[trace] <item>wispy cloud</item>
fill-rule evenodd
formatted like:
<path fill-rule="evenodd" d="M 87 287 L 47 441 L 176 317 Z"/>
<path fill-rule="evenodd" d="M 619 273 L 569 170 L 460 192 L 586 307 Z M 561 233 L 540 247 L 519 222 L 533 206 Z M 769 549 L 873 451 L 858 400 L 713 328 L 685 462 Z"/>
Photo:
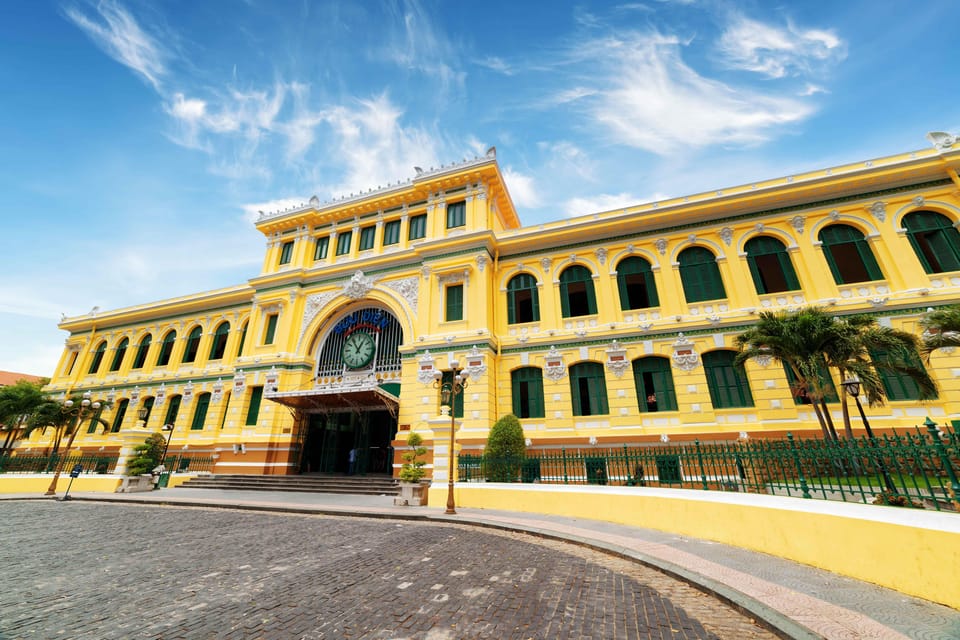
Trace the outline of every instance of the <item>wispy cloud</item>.
<path fill-rule="evenodd" d="M 600 194 L 590 197 L 574 197 L 565 202 L 563 206 L 565 217 L 571 217 L 615 210 L 638 204 L 641 200 L 632 194 L 625 192 L 614 194 Z"/>
<path fill-rule="evenodd" d="M 93 6 L 89 15 L 75 6 L 66 7 L 64 11 L 67 17 L 79 27 L 100 48 L 113 59 L 137 72 L 155 88 L 159 90 L 162 78 L 166 73 L 165 61 L 169 54 L 157 40 L 141 28 L 138 23 L 127 10 L 111 0 L 102 0 Z"/>
<path fill-rule="evenodd" d="M 512 76 L 516 72 L 508 63 L 498 56 L 487 56 L 487 57 L 474 61 L 479 66 L 484 67 L 507 76 Z"/>
<path fill-rule="evenodd" d="M 725 29 L 717 45 L 723 62 L 731 68 L 751 71 L 773 78 L 780 78 L 790 74 L 800 74 L 808 72 L 813 64 L 843 59 L 846 54 L 844 43 L 833 31 L 821 29 L 802 29 L 789 22 L 783 27 L 768 24 L 742 16 L 736 16 Z"/>
<path fill-rule="evenodd" d="M 542 206 L 542 199 L 533 177 L 515 170 L 510 167 L 506 167 L 503 171 L 503 177 L 515 205 L 520 208 L 537 208 Z"/>
<path fill-rule="evenodd" d="M 415 70 L 437 78 L 441 81 L 444 92 L 452 88 L 462 88 L 467 74 L 460 69 L 456 49 L 441 29 L 436 28 L 429 12 L 416 0 L 402 0 L 402 4 L 394 6 L 394 15 L 398 16 L 387 38 L 386 57 L 403 68 Z"/>

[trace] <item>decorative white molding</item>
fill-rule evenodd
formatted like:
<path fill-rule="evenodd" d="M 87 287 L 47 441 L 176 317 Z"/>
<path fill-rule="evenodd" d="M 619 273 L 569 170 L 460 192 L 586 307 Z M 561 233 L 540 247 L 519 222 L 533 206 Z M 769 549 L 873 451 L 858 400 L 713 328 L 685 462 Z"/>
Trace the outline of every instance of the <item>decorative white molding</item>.
<path fill-rule="evenodd" d="M 772 356 L 768 355 L 762 355 L 753 359 L 759 366 L 763 367 L 767 367 L 771 364 L 773 360 Z"/>
<path fill-rule="evenodd" d="M 275 366 L 272 366 L 265 377 L 264 388 L 264 393 L 276 393 L 278 390 L 279 374 Z"/>
<path fill-rule="evenodd" d="M 241 368 L 236 370 L 233 380 L 233 392 L 235 396 L 241 396 L 245 389 L 245 377 Z"/>
<path fill-rule="evenodd" d="M 416 276 L 393 281 L 385 282 L 384 286 L 394 290 L 409 304 L 414 313 L 417 312 L 419 292 L 419 280 Z"/>
<path fill-rule="evenodd" d="M 662 238 L 655 240 L 654 245 L 655 247 L 660 254 L 661 255 L 665 255 L 667 248 L 667 240 Z"/>
<path fill-rule="evenodd" d="M 555 346 L 551 347 L 545 358 L 544 375 L 549 379 L 555 382 L 559 381 L 567 375 L 567 369 L 562 356 Z"/>
<path fill-rule="evenodd" d="M 358 270 L 351 278 L 348 282 L 343 285 L 343 295 L 352 300 L 358 300 L 366 297 L 369 292 L 373 287 L 375 281 L 373 278 L 365 276 L 363 272 Z"/>
<path fill-rule="evenodd" d="M 944 132 L 935 131 L 927 133 L 926 137 L 933 145 L 936 149 L 941 150 L 950 149 L 957 141 L 957 136 Z"/>
<path fill-rule="evenodd" d="M 605 264 L 608 253 L 607 248 L 600 247 L 595 251 L 595 255 L 596 255 L 601 265 Z"/>
<path fill-rule="evenodd" d="M 924 196 L 920 195 L 914 197 L 912 201 L 915 206 L 920 207 L 924 205 L 925 201 L 925 200 Z"/>
<path fill-rule="evenodd" d="M 838 210 L 834 209 L 829 214 L 830 219 L 834 221 L 838 220 L 840 218 L 840 214 Z"/>
<path fill-rule="evenodd" d="M 683 333 L 679 333 L 677 339 L 673 345 L 674 352 L 672 356 L 673 366 L 678 369 L 685 371 L 691 371 L 700 365 L 700 360 L 699 355 L 694 349 L 694 343 L 683 335 Z"/>
<path fill-rule="evenodd" d="M 476 260 L 477 265 L 480 272 L 483 272 L 485 267 L 489 260 L 488 256 L 483 253 L 477 255 Z"/>
<path fill-rule="evenodd" d="M 434 380 L 434 373 L 436 370 L 434 356 L 430 354 L 429 350 L 425 350 L 423 354 L 418 360 L 418 367 L 417 378 L 420 383 L 425 384 L 431 384 Z"/>
<path fill-rule="evenodd" d="M 727 246 L 731 245 L 733 238 L 733 229 L 729 227 L 725 227 L 720 230 L 719 234 L 721 238 Z"/>
<path fill-rule="evenodd" d="M 617 340 L 613 340 L 610 346 L 606 351 L 607 355 L 607 360 L 606 364 L 607 368 L 613 372 L 616 377 L 622 377 L 625 372 L 632 366 L 628 359 L 626 350 Z"/>
<path fill-rule="evenodd" d="M 188 404 L 192 401 L 194 394 L 194 386 L 192 381 L 188 381 L 188 383 L 184 386 L 182 396 L 182 400 L 184 404 Z"/>
<path fill-rule="evenodd" d="M 165 383 L 161 383 L 159 387 L 155 396 L 154 406 L 158 407 L 163 405 L 166 398 L 166 392 Z"/>
<path fill-rule="evenodd" d="M 332 299 L 338 295 L 338 291 L 330 291 L 311 295 L 306 299 L 299 341 L 301 344 L 308 327 L 313 320 L 324 306 Z"/>
<path fill-rule="evenodd" d="M 481 353 L 478 347 L 474 346 L 466 355 L 466 365 L 463 370 L 474 380 L 478 379 L 486 373 L 487 367 L 485 360 L 485 354 Z"/>
<path fill-rule="evenodd" d="M 867 208 L 870 213 L 881 223 L 885 221 L 886 217 L 886 203 L 881 201 L 877 201 L 868 207 Z"/>
<path fill-rule="evenodd" d="M 130 394 L 130 405 L 135 406 L 139 403 L 141 391 L 138 385 L 136 385 Z"/>
<path fill-rule="evenodd" d="M 545 257 L 540 260 L 541 269 L 542 268 L 546 274 L 550 274 L 551 263 L 551 259 Z"/>
<path fill-rule="evenodd" d="M 218 378 L 213 384 L 212 389 L 211 400 L 213 404 L 219 404 L 222 398 L 223 394 L 223 385 L 222 378 Z"/>

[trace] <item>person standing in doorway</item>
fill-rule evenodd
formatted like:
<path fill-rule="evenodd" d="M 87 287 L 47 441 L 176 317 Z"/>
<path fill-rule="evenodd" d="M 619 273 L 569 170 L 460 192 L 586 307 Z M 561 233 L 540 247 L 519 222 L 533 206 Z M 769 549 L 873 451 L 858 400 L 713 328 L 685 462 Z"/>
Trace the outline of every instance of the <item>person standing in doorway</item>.
<path fill-rule="evenodd" d="M 348 475 L 353 475 L 355 471 L 356 455 L 357 451 L 356 448 L 352 448 L 349 452 L 349 457 L 348 459 L 349 463 L 348 468 Z"/>

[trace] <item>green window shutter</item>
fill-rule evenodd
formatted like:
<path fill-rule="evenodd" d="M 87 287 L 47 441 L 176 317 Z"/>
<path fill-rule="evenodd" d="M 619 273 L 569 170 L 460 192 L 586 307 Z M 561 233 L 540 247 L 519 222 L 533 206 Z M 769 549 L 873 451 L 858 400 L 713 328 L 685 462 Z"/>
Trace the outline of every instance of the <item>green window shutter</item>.
<path fill-rule="evenodd" d="M 78 351 L 73 351 L 70 355 L 68 364 L 66 368 L 65 375 L 70 375 L 76 363 L 78 356 Z"/>
<path fill-rule="evenodd" d="M 730 351 L 714 351 L 703 354 L 702 358 L 712 404 L 716 408 L 732 408 L 753 406 L 753 400 L 744 368 L 734 366 L 733 361 L 736 355 Z"/>
<path fill-rule="evenodd" d="M 171 397 L 167 400 L 168 404 L 167 411 L 165 417 L 164 424 L 174 424 L 177 418 L 182 399 L 182 395 L 176 395 Z"/>
<path fill-rule="evenodd" d="M 867 271 L 867 274 L 870 281 L 877 280 L 882 280 L 884 276 L 866 239 L 861 237 L 856 243 L 857 252 Z"/>
<path fill-rule="evenodd" d="M 203 430 L 211 397 L 211 393 L 204 393 L 197 396 L 196 406 L 193 419 L 191 426 L 191 430 Z"/>
<path fill-rule="evenodd" d="M 756 290 L 761 294 L 800 290 L 800 285 L 785 245 L 777 239 L 769 236 L 758 236 L 747 242 L 745 246 L 748 265 Z"/>
<path fill-rule="evenodd" d="M 292 258 L 294 243 L 293 241 L 287 241 L 282 244 L 279 262 L 280 265 L 284 265 L 290 263 Z"/>
<path fill-rule="evenodd" d="M 230 326 L 228 322 L 223 322 L 216 329 L 211 347 L 209 358 L 211 360 L 218 360 L 223 358 L 227 341 L 229 336 Z"/>
<path fill-rule="evenodd" d="M 143 367 L 146 361 L 151 343 L 152 339 L 152 335 L 148 334 L 141 340 L 132 368 L 135 369 L 139 369 Z"/>
<path fill-rule="evenodd" d="M 457 418 L 462 418 L 464 414 L 464 405 L 463 394 L 462 392 L 451 398 L 453 416 Z M 442 395 L 442 387 L 445 385 L 452 385 L 453 381 L 453 375 L 451 371 L 443 371 L 443 376 L 441 380 L 441 388 L 438 392 L 437 398 L 438 400 L 438 413 L 443 400 Z"/>
<path fill-rule="evenodd" d="M 689 303 L 726 298 L 725 290 L 716 260 L 716 256 L 706 248 L 695 246 L 688 248 L 681 252 L 678 258 L 681 280 L 686 301 Z"/>
<path fill-rule="evenodd" d="M 898 359 L 885 350 L 871 350 L 870 355 L 885 391 L 886 396 L 890 401 L 920 400 L 920 390 L 916 382 L 909 376 L 897 370 L 896 367 L 901 366 L 923 369 L 924 365 L 916 354 L 908 354 Z"/>
<path fill-rule="evenodd" d="M 914 251 L 927 273 L 939 273 L 960 270 L 960 234 L 950 219 L 941 214 L 929 211 L 915 211 L 903 217 L 903 224 L 907 231 L 907 236 Z"/>
<path fill-rule="evenodd" d="M 572 265 L 563 271 L 560 276 L 561 309 L 563 317 L 571 317 L 596 314 L 596 302 L 592 274 L 589 269 L 580 265 Z"/>
<path fill-rule="evenodd" d="M 605 415 L 609 413 L 603 365 L 595 362 L 582 362 L 571 366 L 569 372 L 573 412 L 575 416 Z"/>
<path fill-rule="evenodd" d="M 144 427 L 149 421 L 155 402 L 155 397 L 150 397 L 146 398 L 143 402 L 143 406 L 146 410 L 146 417 L 143 422 L 144 422 Z"/>
<path fill-rule="evenodd" d="M 883 279 L 883 275 L 866 240 L 860 231 L 848 225 L 834 224 L 822 229 L 819 236 L 826 259 L 837 284 L 846 284 Z"/>
<path fill-rule="evenodd" d="M 163 340 L 160 351 L 158 355 L 157 366 L 165 366 L 169 364 L 176 338 L 176 331 L 171 331 L 166 334 Z"/>
<path fill-rule="evenodd" d="M 542 373 L 541 369 L 534 367 L 526 367 L 511 371 L 511 387 L 513 403 L 513 414 L 520 418 L 545 418 L 543 392 Z"/>
<path fill-rule="evenodd" d="M 617 284 L 621 310 L 628 310 L 660 306 L 651 265 L 646 259 L 633 256 L 624 259 L 617 266 Z"/>
<path fill-rule="evenodd" d="M 119 404 L 111 428 L 111 432 L 115 433 L 120 431 L 122 423 L 125 417 L 129 403 L 129 399 L 122 399 Z"/>
<path fill-rule="evenodd" d="M 399 243 L 401 220 L 394 220 L 389 222 L 384 225 L 383 234 L 383 245 L 386 246 Z"/>
<path fill-rule="evenodd" d="M 327 258 L 329 247 L 329 236 L 325 236 L 316 239 L 314 256 L 314 260 L 321 260 Z"/>
<path fill-rule="evenodd" d="M 95 352 L 88 371 L 88 374 L 93 374 L 97 372 L 102 362 L 106 347 L 106 341 L 100 343 Z"/>
<path fill-rule="evenodd" d="M 413 216 L 409 219 L 408 236 L 408 240 L 414 240 L 424 238 L 426 235 L 426 226 L 427 218 L 426 214 L 418 214 L 420 215 Z"/>
<path fill-rule="evenodd" d="M 376 229 L 375 226 L 368 226 L 361 229 L 360 234 L 360 239 L 359 250 L 369 250 L 373 248 L 375 243 L 375 233 Z"/>
<path fill-rule="evenodd" d="M 124 338 L 119 344 L 115 352 L 113 360 L 111 364 L 110 371 L 117 371 L 121 367 L 129 342 L 128 338 Z"/>
<path fill-rule="evenodd" d="M 242 354 L 245 341 L 247 335 L 247 331 L 249 322 L 245 322 L 242 328 L 239 344 L 237 350 L 236 357 L 240 357 Z"/>
<path fill-rule="evenodd" d="M 337 238 L 337 243 L 336 254 L 337 256 L 349 254 L 352 240 L 352 231 L 343 231 Z"/>
<path fill-rule="evenodd" d="M 257 424 L 257 421 L 263 394 L 263 386 L 255 386 L 250 389 L 251 391 L 250 400 L 245 421 L 245 425 L 249 426 Z"/>
<path fill-rule="evenodd" d="M 191 332 L 188 337 L 183 359 L 183 363 L 190 363 L 196 360 L 199 345 L 202 335 L 202 331 L 201 327 L 197 326 Z"/>
<path fill-rule="evenodd" d="M 274 341 L 278 318 L 278 314 L 274 313 L 267 316 L 267 324 L 264 336 L 264 340 L 263 344 L 266 345 L 273 344 Z"/>
<path fill-rule="evenodd" d="M 832 379 L 825 365 L 821 363 L 818 368 L 817 375 L 820 384 L 824 390 L 824 400 L 829 403 L 839 402 L 839 398 Z M 792 368 L 783 362 L 784 369 L 788 383 L 789 388 L 795 404 L 809 404 L 809 400 L 802 394 L 798 394 L 795 390 L 798 379 L 794 374 Z"/>
<path fill-rule="evenodd" d="M 641 412 L 660 411 L 673 411 L 677 410 L 676 398 L 669 358 L 655 356 L 649 356 L 634 360 L 632 364 L 635 385 L 638 401 L 638 407 Z M 647 401 L 648 397 L 653 397 L 654 401 L 649 405 Z"/>
<path fill-rule="evenodd" d="M 446 311 L 445 318 L 446 322 L 455 321 L 463 320 L 463 285 L 451 285 L 446 288 Z"/>
<path fill-rule="evenodd" d="M 508 324 L 514 324 L 518 323 L 517 316 L 517 290 L 511 288 L 513 281 L 512 279 L 507 288 L 507 308 Z"/>
<path fill-rule="evenodd" d="M 447 205 L 447 229 L 452 228 L 465 226 L 465 202 L 461 201 Z"/>
<path fill-rule="evenodd" d="M 221 431 L 225 426 L 226 419 L 229 411 L 231 398 L 232 396 L 231 392 L 227 391 L 224 395 L 223 406 L 223 412 L 221 418 L 220 427 Z"/>

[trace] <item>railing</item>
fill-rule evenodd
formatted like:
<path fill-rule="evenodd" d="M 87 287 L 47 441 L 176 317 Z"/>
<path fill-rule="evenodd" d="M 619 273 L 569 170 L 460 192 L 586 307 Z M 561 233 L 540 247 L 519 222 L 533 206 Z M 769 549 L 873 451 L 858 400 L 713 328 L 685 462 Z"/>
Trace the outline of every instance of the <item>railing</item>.
<path fill-rule="evenodd" d="M 168 471 L 185 473 L 186 472 L 208 472 L 212 471 L 215 460 L 211 457 L 187 456 L 180 454 L 166 456 L 164 462 L 164 466 Z"/>
<path fill-rule="evenodd" d="M 671 487 L 689 489 L 744 492 L 929 508 L 957 511 L 958 485 L 956 471 L 960 457 L 960 437 L 956 430 L 922 432 L 918 427 L 914 432 L 831 442 L 819 439 L 794 439 L 789 433 L 786 440 L 755 440 L 709 443 L 669 444 L 630 447 L 542 450 L 530 453 L 524 458 L 494 459 L 487 456 L 461 455 L 459 459 L 459 482 L 536 482 L 556 484 L 580 484 Z"/>
<path fill-rule="evenodd" d="M 58 454 L 48 455 L 22 455 L 0 457 L 0 473 L 54 473 L 62 456 Z M 67 472 L 71 471 L 76 464 L 82 464 L 82 473 L 89 473 L 106 474 L 114 472 L 118 460 L 118 456 L 107 456 L 88 454 L 82 455 L 68 455 L 62 468 Z"/>

